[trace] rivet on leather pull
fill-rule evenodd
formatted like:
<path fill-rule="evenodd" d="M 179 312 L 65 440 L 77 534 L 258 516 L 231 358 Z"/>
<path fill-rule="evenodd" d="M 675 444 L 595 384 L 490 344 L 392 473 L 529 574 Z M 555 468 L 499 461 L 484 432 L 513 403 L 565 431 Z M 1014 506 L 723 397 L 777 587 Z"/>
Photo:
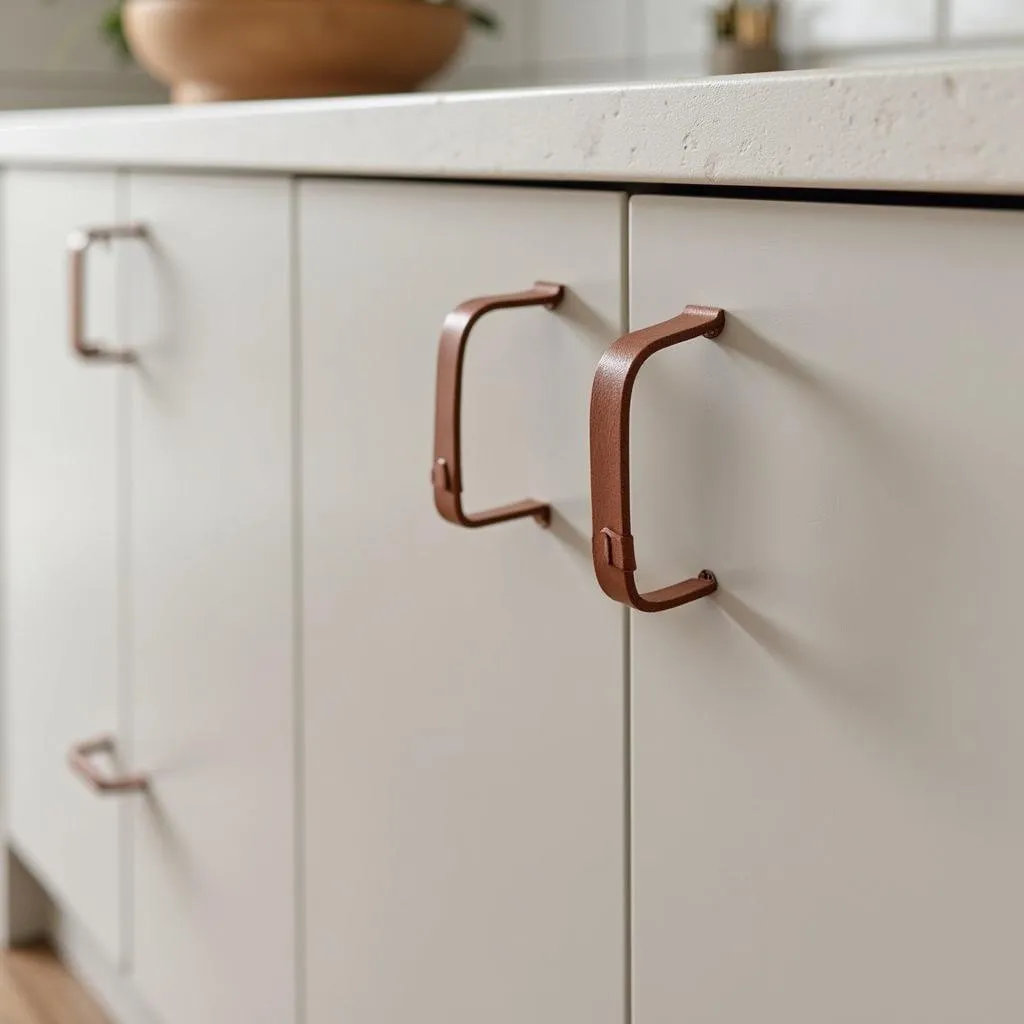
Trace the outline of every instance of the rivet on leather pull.
<path fill-rule="evenodd" d="M 604 538 L 606 560 L 608 565 L 623 571 L 635 571 L 637 567 L 635 557 L 634 543 L 632 536 L 621 536 L 609 528 L 605 528 L 600 532 Z"/>
<path fill-rule="evenodd" d="M 435 463 L 432 470 L 431 479 L 434 488 L 450 493 L 452 489 L 449 470 L 445 459 L 439 458 Z"/>

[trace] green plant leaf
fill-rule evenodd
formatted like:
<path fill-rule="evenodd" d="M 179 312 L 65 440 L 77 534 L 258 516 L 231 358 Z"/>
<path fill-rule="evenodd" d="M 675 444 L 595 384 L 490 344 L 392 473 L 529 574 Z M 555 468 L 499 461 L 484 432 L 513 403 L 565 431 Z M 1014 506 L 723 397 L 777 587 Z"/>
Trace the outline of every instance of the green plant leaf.
<path fill-rule="evenodd" d="M 501 27 L 500 19 L 490 10 L 457 0 L 426 0 L 426 2 L 444 6 L 452 6 L 457 7 L 465 11 L 471 25 L 486 31 L 495 32 L 500 31 Z"/>
<path fill-rule="evenodd" d="M 124 57 L 130 57 L 131 55 L 124 29 L 121 4 L 110 9 L 102 16 L 100 27 L 102 34 L 113 47 Z"/>
<path fill-rule="evenodd" d="M 470 21 L 473 25 L 486 31 L 495 32 L 500 31 L 501 25 L 499 20 L 495 14 L 491 11 L 483 8 L 473 7 L 465 7 L 466 11 Z"/>

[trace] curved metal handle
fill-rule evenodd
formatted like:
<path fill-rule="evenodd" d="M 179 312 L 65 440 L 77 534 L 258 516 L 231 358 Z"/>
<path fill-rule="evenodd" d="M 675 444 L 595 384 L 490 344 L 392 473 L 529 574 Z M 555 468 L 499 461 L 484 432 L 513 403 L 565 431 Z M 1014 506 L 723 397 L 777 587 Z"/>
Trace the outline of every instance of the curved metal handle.
<path fill-rule="evenodd" d="M 117 226 L 101 227 L 78 230 L 69 235 L 67 243 L 69 262 L 70 303 L 70 336 L 72 350 L 81 358 L 91 361 L 127 363 L 135 360 L 135 353 L 129 350 L 107 349 L 87 339 L 86 318 L 86 276 L 88 251 L 94 244 L 101 243 L 107 244 L 115 238 L 145 238 L 147 234 L 146 228 L 138 223 Z"/>
<path fill-rule="evenodd" d="M 725 313 L 719 309 L 688 305 L 682 314 L 671 320 L 623 336 L 605 353 L 597 369 L 592 392 L 590 430 L 594 568 L 601 588 L 610 598 L 643 612 L 661 612 L 707 596 L 717 590 L 717 579 L 706 569 L 695 578 L 642 595 L 635 585 L 636 560 L 634 539 L 631 534 L 630 501 L 630 407 L 635 380 L 643 364 L 656 352 L 681 342 L 700 337 L 716 338 L 725 327 Z"/>
<path fill-rule="evenodd" d="M 462 375 L 466 345 L 473 327 L 482 316 L 496 310 L 540 305 L 552 310 L 558 307 L 564 298 L 565 289 L 563 285 L 538 281 L 532 289 L 521 292 L 475 299 L 463 303 L 447 316 L 441 337 L 438 358 L 435 423 L 434 463 L 431 476 L 436 507 L 440 515 L 449 522 L 468 528 L 477 528 L 531 516 L 544 526 L 550 525 L 550 504 L 529 499 L 479 513 L 467 514 L 462 507 L 461 418 Z"/>
<path fill-rule="evenodd" d="M 78 744 L 70 751 L 68 759 L 70 768 L 92 789 L 103 795 L 145 791 L 148 787 L 148 780 L 144 775 L 134 774 L 118 776 L 107 776 L 98 770 L 92 759 L 99 754 L 113 755 L 115 751 L 115 744 L 112 737 L 104 736 Z"/>

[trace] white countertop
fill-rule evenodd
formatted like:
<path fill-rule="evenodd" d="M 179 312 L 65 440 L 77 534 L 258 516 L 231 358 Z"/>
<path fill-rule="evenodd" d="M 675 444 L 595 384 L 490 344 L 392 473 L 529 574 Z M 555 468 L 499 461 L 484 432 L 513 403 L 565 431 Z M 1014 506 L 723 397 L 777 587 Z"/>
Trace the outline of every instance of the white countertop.
<path fill-rule="evenodd" d="M 811 71 L 651 84 L 221 105 L 189 108 L 149 107 L 0 115 L 0 164 L 70 164 L 254 170 L 385 176 L 775 186 L 841 187 L 1024 194 L 1024 66 L 1019 59 L 880 70 Z"/>

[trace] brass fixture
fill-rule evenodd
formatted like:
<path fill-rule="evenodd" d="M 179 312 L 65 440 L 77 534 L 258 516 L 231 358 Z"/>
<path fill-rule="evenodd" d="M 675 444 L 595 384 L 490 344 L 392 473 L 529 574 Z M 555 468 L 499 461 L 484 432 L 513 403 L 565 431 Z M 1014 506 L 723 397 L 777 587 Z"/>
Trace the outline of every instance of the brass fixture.
<path fill-rule="evenodd" d="M 713 14 L 716 43 L 712 54 L 712 72 L 716 74 L 737 74 L 778 70 L 781 63 L 777 42 L 779 13 L 778 0 L 731 0 L 726 4 L 713 9 Z"/>

